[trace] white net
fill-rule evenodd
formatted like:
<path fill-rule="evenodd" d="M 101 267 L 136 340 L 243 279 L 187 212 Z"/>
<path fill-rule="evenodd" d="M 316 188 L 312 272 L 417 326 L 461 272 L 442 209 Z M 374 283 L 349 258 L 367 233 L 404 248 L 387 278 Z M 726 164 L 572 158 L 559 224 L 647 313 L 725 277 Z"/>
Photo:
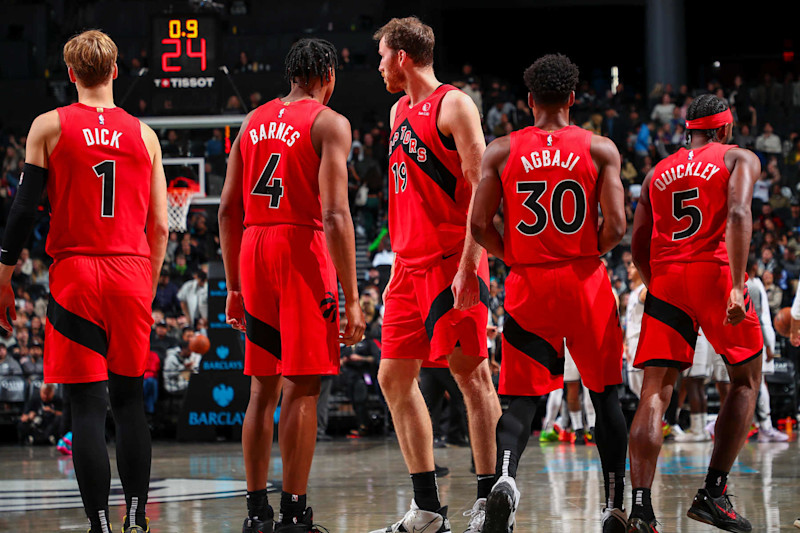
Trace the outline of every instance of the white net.
<path fill-rule="evenodd" d="M 187 231 L 187 217 L 191 203 L 191 199 L 197 192 L 187 188 L 169 188 L 167 192 L 168 206 L 168 218 L 169 230 L 184 233 Z"/>

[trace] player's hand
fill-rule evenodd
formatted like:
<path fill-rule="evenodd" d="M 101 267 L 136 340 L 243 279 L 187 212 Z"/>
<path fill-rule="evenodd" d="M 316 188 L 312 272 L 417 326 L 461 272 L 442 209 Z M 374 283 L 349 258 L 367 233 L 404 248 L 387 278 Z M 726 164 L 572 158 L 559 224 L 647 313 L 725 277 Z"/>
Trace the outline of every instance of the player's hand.
<path fill-rule="evenodd" d="M 501 368 L 501 364 L 496 361 L 492 360 L 491 362 L 490 360 L 490 367 L 492 375 L 499 375 Z"/>
<path fill-rule="evenodd" d="M 357 298 L 354 302 L 346 302 L 345 307 L 347 321 L 347 325 L 345 331 L 339 335 L 339 341 L 347 346 L 351 346 L 361 341 L 364 335 L 365 327 L 365 319 Z"/>
<path fill-rule="evenodd" d="M 480 295 L 480 287 L 478 275 L 474 272 L 468 272 L 459 268 L 453 281 L 451 288 L 454 298 L 454 309 L 459 310 L 466 310 L 478 304 Z"/>
<path fill-rule="evenodd" d="M 242 296 L 240 291 L 233 291 L 229 290 L 227 295 L 226 306 L 226 322 L 235 329 L 242 332 L 246 331 L 246 323 L 244 313 L 244 308 Z"/>
<path fill-rule="evenodd" d="M 725 325 L 737 325 L 743 321 L 746 315 L 743 290 L 734 288 L 730 292 L 725 319 L 723 323 Z"/>
<path fill-rule="evenodd" d="M 13 330 L 12 322 L 16 320 L 16 301 L 14 293 L 10 283 L 5 283 L 0 288 L 0 327 L 11 333 Z"/>
<path fill-rule="evenodd" d="M 800 347 L 800 321 L 793 318 L 791 319 L 790 334 L 790 343 L 795 347 Z"/>

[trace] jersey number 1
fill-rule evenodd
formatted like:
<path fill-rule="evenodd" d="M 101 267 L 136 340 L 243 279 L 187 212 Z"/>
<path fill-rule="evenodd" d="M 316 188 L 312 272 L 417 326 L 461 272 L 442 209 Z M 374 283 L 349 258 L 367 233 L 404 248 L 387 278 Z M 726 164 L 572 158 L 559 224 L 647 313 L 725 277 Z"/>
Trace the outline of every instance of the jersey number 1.
<path fill-rule="evenodd" d="M 258 196 L 270 196 L 269 208 L 275 209 L 279 208 L 281 199 L 284 194 L 284 189 L 282 186 L 282 179 L 273 177 L 282 154 L 277 153 L 272 153 L 257 182 L 251 193 Z"/>
<path fill-rule="evenodd" d="M 115 188 L 115 160 L 106 160 L 92 167 L 96 176 L 102 178 L 101 217 L 108 218 L 114 218 Z"/>

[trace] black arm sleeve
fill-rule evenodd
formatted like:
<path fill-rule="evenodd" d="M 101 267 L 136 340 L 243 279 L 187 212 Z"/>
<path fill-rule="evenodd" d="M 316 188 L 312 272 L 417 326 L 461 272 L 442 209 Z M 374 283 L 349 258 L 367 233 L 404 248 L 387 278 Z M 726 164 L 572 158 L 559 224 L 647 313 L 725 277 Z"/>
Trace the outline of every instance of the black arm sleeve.
<path fill-rule="evenodd" d="M 47 170 L 38 166 L 25 163 L 18 188 L 7 222 L 0 252 L 0 263 L 11 266 L 15 265 L 35 223 L 36 213 L 46 182 Z"/>

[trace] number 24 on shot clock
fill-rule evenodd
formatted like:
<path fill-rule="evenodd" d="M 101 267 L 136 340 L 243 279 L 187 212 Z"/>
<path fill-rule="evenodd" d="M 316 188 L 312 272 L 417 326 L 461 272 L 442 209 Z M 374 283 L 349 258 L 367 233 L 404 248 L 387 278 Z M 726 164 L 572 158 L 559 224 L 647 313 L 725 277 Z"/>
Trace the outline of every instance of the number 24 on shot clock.
<path fill-rule="evenodd" d="M 216 70 L 217 21 L 210 17 L 156 17 L 153 21 L 152 43 L 153 47 L 154 68 L 158 74 L 200 75 Z"/>

